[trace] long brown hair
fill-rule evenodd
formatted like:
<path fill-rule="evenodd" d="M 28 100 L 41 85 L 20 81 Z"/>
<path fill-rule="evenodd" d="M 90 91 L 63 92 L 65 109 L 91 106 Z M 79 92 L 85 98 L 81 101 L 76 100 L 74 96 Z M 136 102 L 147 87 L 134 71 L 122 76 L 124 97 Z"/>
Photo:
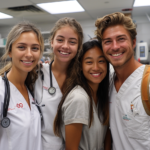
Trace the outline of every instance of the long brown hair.
<path fill-rule="evenodd" d="M 39 40 L 40 45 L 41 57 L 44 50 L 44 44 L 42 35 L 39 29 L 34 25 L 28 22 L 23 22 L 21 23 L 20 23 L 14 26 L 9 33 L 7 37 L 7 40 L 5 48 L 5 52 L 1 59 L 1 61 L 4 61 L 5 62 L 10 53 L 12 48 L 12 44 L 19 38 L 22 33 L 27 32 L 32 32 L 36 34 L 37 36 L 38 42 Z M 33 69 L 33 70 L 28 73 L 27 77 L 25 82 L 28 88 L 30 88 L 31 91 L 33 91 L 33 85 L 34 83 L 37 78 L 36 68 Z M 9 71 L 11 69 L 12 65 L 12 61 L 9 61 L 11 62 L 7 62 L 9 63 L 7 64 L 1 69 L 0 70 L 0 76 L 4 76 L 4 73 Z"/>
<path fill-rule="evenodd" d="M 62 123 L 62 106 L 66 98 L 69 93 L 76 85 L 80 85 L 87 93 L 90 99 L 90 105 L 89 114 L 90 118 L 89 127 L 91 126 L 93 118 L 93 106 L 92 93 L 92 89 L 87 82 L 87 81 L 83 74 L 82 69 L 82 59 L 85 53 L 90 49 L 94 47 L 97 47 L 101 49 L 102 51 L 102 47 L 101 44 L 97 41 L 90 41 L 85 43 L 84 42 L 82 49 L 79 54 L 74 63 L 72 71 L 69 78 L 66 81 L 66 87 L 65 92 L 60 103 L 58 107 L 57 114 L 55 118 L 54 125 L 54 133 L 58 136 L 60 136 L 61 131 L 60 131 Z M 108 99 L 109 85 L 109 64 L 107 61 L 107 74 L 106 76 L 100 84 L 97 92 L 98 102 L 98 111 L 99 117 L 101 121 L 104 125 L 108 124 L 109 118 L 109 103 Z"/>

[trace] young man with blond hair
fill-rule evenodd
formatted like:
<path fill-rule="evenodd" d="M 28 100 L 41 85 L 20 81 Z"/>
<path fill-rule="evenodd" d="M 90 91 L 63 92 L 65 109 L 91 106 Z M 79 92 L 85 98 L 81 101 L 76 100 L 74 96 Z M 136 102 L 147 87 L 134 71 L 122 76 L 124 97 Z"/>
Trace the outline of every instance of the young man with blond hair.
<path fill-rule="evenodd" d="M 134 49 L 136 45 L 136 27 L 131 18 L 125 16 L 121 13 L 115 13 L 104 16 L 103 18 L 97 19 L 95 24 L 97 28 L 95 32 L 98 39 L 102 44 L 104 54 L 107 60 L 113 65 L 115 72 L 112 78 L 110 88 L 110 128 L 112 136 L 113 142 L 112 146 L 113 150 L 150 150 L 150 117 L 146 113 L 142 103 L 141 96 L 141 82 L 145 66 L 140 63 L 134 59 Z"/>

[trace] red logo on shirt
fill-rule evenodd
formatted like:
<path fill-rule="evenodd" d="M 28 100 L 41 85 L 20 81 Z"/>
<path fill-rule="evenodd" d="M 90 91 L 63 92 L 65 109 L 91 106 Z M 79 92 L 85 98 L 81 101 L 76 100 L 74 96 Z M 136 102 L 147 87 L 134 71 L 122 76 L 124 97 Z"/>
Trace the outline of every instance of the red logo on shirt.
<path fill-rule="evenodd" d="M 21 103 L 18 104 L 17 102 L 16 107 L 21 108 L 23 108 L 23 104 Z"/>

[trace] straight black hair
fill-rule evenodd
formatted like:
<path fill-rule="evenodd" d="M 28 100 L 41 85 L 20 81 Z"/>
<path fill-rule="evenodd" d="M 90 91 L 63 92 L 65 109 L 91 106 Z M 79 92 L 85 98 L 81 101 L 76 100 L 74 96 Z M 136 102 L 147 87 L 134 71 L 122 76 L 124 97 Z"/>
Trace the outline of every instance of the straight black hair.
<path fill-rule="evenodd" d="M 107 73 L 104 79 L 103 79 L 99 85 L 97 92 L 98 102 L 98 113 L 100 120 L 104 125 L 108 124 L 109 120 L 109 74 L 110 70 L 109 67 L 109 63 L 106 59 L 107 67 Z M 79 61 L 82 62 L 82 59 L 85 53 L 89 50 L 95 47 L 97 47 L 103 51 L 101 43 L 96 40 L 92 40 L 87 42 L 86 41 L 83 45 L 82 52 L 79 57 Z M 86 80 L 86 79 L 83 74 L 84 73 L 80 73 L 82 74 L 82 78 L 83 78 L 85 82 Z M 87 86 L 89 86 L 88 84 Z"/>

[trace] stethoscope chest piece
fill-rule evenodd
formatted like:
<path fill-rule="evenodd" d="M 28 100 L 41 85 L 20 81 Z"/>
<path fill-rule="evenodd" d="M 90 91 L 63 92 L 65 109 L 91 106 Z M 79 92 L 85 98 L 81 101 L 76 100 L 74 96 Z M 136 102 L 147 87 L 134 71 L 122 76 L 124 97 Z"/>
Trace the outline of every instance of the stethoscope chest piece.
<path fill-rule="evenodd" d="M 49 70 L 50 78 L 50 86 L 48 90 L 48 92 L 51 96 L 52 95 L 56 92 L 56 88 L 54 86 L 53 88 L 52 78 L 52 74 L 51 67 L 53 62 L 52 60 L 49 66 Z"/>
<path fill-rule="evenodd" d="M 7 128 L 10 124 L 10 119 L 6 117 L 4 117 L 1 121 L 1 125 L 3 128 Z"/>
<path fill-rule="evenodd" d="M 56 92 L 56 88 L 54 87 L 50 87 L 48 90 L 49 94 L 52 95 Z"/>

